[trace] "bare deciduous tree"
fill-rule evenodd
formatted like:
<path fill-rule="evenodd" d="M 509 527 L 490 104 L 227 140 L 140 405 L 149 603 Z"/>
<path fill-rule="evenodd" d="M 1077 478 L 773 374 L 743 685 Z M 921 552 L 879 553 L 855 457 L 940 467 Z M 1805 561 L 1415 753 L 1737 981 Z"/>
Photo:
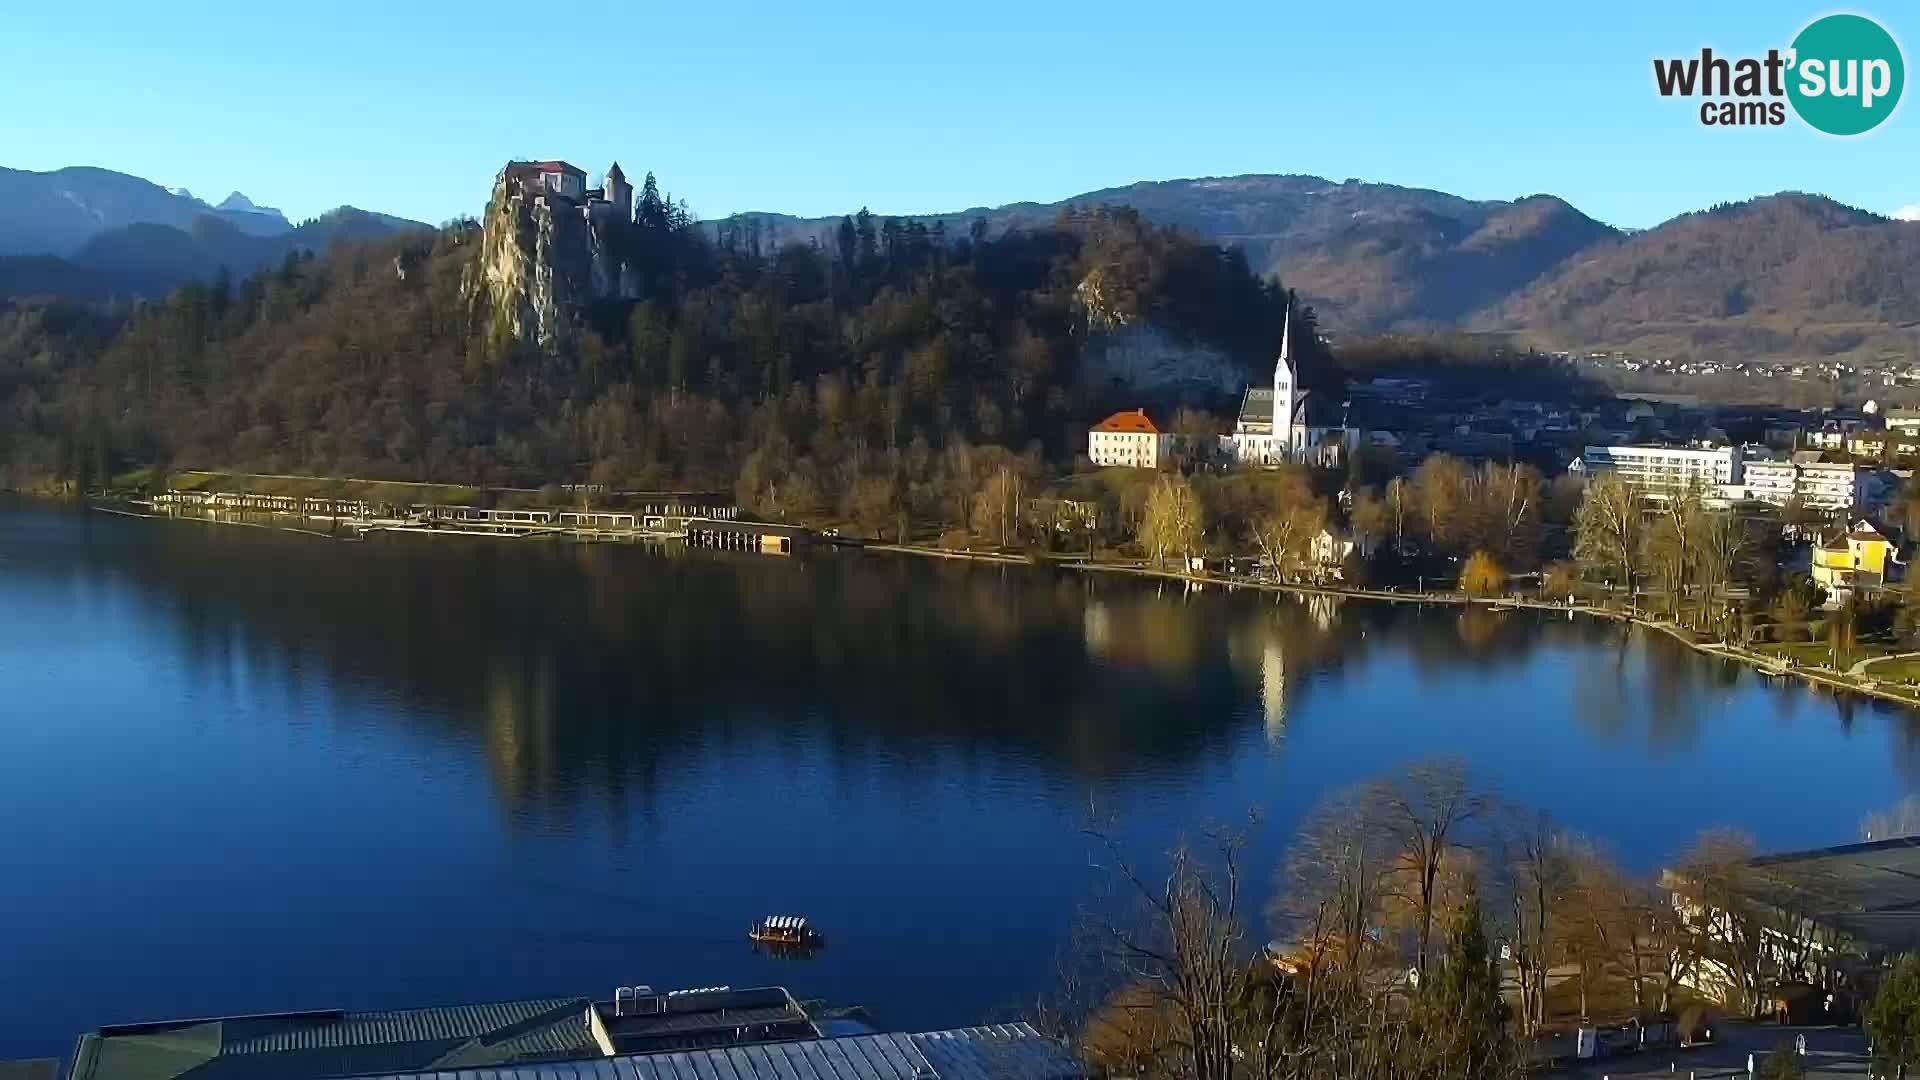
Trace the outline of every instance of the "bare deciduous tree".
<path fill-rule="evenodd" d="M 1518 1015 L 1522 1035 L 1531 1036 L 1545 1020 L 1546 975 L 1557 959 L 1557 919 L 1573 877 L 1565 837 L 1554 829 L 1545 813 L 1515 812 L 1510 825 L 1500 836 L 1499 883 L 1506 898 L 1509 930 L 1512 935 L 1511 961 L 1514 967 L 1519 999 Z"/>
<path fill-rule="evenodd" d="M 1700 554 L 1695 573 L 1697 582 L 1702 587 L 1702 605 L 1710 612 L 1718 614 L 1722 607 L 1721 595 L 1734 576 L 1752 541 L 1748 524 L 1729 509 L 1705 513 L 1699 523 L 1700 535 L 1698 547 Z"/>
<path fill-rule="evenodd" d="M 1637 492 L 1620 477 L 1609 473 L 1592 478 L 1574 517 L 1574 554 L 1578 561 L 1632 591 L 1635 567 L 1643 533 L 1643 503 Z"/>
<path fill-rule="evenodd" d="M 1210 867 L 1185 843 L 1170 853 L 1165 874 L 1148 877 L 1133 865 L 1109 834 L 1095 833 L 1105 851 L 1105 872 L 1137 901 L 1147 917 L 1133 925 L 1106 919 L 1096 929 L 1104 953 L 1126 988 L 1131 988 L 1131 1011 L 1154 1010 L 1164 1018 L 1155 1022 L 1167 1044 L 1150 1056 L 1164 1060 L 1171 1074 L 1205 1080 L 1230 1080 L 1247 1075 L 1237 1060 L 1246 1057 L 1249 1027 L 1259 1033 L 1252 1075 L 1264 1078 L 1277 1074 L 1281 999 L 1269 993 L 1261 1017 L 1249 1016 L 1246 1004 L 1262 997 L 1253 983 L 1259 971 L 1251 962 L 1240 919 L 1242 833 L 1218 833 L 1209 837 L 1209 849 L 1218 864 Z"/>
<path fill-rule="evenodd" d="M 1443 862 L 1465 846 L 1464 830 L 1488 808 L 1485 796 L 1473 787 L 1464 764 L 1454 759 L 1441 759 L 1414 764 L 1403 776 L 1382 786 L 1379 793 L 1381 819 L 1398 841 L 1402 895 L 1414 906 L 1416 922 L 1415 968 L 1426 972 Z"/>
<path fill-rule="evenodd" d="M 1542 512 L 1544 484 L 1538 471 L 1529 465 L 1488 462 L 1476 476 L 1480 522 L 1476 546 L 1493 553 L 1510 569 L 1523 570 L 1535 566 L 1543 537 Z"/>
<path fill-rule="evenodd" d="M 1002 547 L 1010 546 L 1017 540 L 1024 499 L 1024 483 L 1020 474 L 1008 465 L 1002 464 L 995 469 L 975 498 L 972 515 L 975 530 L 995 538 Z"/>
<path fill-rule="evenodd" d="M 1308 561 L 1314 539 L 1327 525 L 1327 509 L 1324 500 L 1315 500 L 1310 503 L 1277 509 L 1264 515 L 1255 522 L 1254 536 L 1264 558 L 1282 578 L 1296 576 Z"/>
<path fill-rule="evenodd" d="M 1192 487 L 1183 477 L 1168 475 L 1157 479 L 1147 499 L 1139 530 L 1141 543 L 1156 564 L 1162 564 L 1168 556 L 1176 554 L 1189 561 L 1205 533 L 1205 512 Z"/>
<path fill-rule="evenodd" d="M 1864 841 L 1871 841 L 1920 836 L 1920 797 L 1909 795 L 1890 807 L 1868 814 L 1860 823 L 1860 838 Z"/>

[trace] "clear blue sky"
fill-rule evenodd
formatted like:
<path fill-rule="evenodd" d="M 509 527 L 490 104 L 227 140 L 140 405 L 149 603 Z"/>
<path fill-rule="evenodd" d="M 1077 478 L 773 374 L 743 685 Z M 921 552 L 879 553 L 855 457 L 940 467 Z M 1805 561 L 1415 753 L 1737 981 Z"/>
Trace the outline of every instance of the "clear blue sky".
<path fill-rule="evenodd" d="M 925 4 L 417 2 L 229 5 L 108 1 L 94 4 L 14 4 L 0 30 L 0 165 L 38 170 L 91 163 L 218 199 L 235 188 L 298 219 L 344 203 L 435 222 L 482 207 L 493 172 L 509 157 L 566 157 L 596 177 L 616 157 L 635 179 L 648 170 L 703 217 L 742 211 L 915 213 L 1060 197 L 1137 180 L 1258 172 L 1300 172 L 1429 187 L 1487 199 L 1551 191 L 1609 223 L 1642 227 L 1689 209 L 1784 189 L 1812 190 L 1883 213 L 1920 203 L 1920 106 L 1910 102 L 1870 136 L 1836 141 L 1805 128 L 1703 129 L 1691 104 L 1654 95 L 1649 61 L 1700 49 L 1746 54 L 1781 45 L 1828 7 L 1798 3 L 1457 4 L 1334 2 Z M 1861 10 L 1888 25 L 1916 61 L 1920 8 L 1876 0 Z"/>

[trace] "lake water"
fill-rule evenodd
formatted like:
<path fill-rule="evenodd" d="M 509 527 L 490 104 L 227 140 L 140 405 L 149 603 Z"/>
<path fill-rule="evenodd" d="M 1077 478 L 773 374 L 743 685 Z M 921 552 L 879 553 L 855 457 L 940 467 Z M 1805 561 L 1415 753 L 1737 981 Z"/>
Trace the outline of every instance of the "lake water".
<path fill-rule="evenodd" d="M 1050 985 L 1079 910 L 1099 894 L 1084 828 L 1104 819 L 1138 852 L 1162 851 L 1184 831 L 1264 813 L 1251 857 L 1266 890 L 1297 818 L 1323 794 L 1441 752 L 1465 757 L 1480 778 L 1651 871 L 1709 824 L 1738 824 L 1767 849 L 1849 842 L 1862 816 L 1920 788 L 1920 730 L 1904 711 L 1775 684 L 1675 645 L 1586 620 L 1303 601 L 1028 569 L 830 551 L 791 560 L 543 543 L 392 537 L 355 545 L 263 530 L 137 520 L 12 502 L 0 515 L 0 1057 L 65 1054 L 78 1030 L 128 1020 L 315 1007 L 377 1007 L 690 985 L 785 983 L 798 995 L 869 1006 L 887 1028 L 956 1025 L 1017 1010 Z M 809 914 L 832 936 L 828 949 L 804 962 L 756 955 L 743 936 L 755 917 Z"/>

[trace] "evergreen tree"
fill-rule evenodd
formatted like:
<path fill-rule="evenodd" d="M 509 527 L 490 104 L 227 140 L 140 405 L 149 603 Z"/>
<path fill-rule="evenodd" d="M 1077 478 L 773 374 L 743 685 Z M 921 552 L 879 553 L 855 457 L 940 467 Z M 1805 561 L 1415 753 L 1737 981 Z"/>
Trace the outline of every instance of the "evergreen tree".
<path fill-rule="evenodd" d="M 669 207 L 662 197 L 654 173 L 648 172 L 645 177 L 637 203 L 636 222 L 644 230 L 662 235 L 669 230 Z"/>
<path fill-rule="evenodd" d="M 855 226 L 858 248 L 858 262 L 861 269 L 865 271 L 873 267 L 879 258 L 876 231 L 871 213 L 864 206 L 855 216 Z"/>
<path fill-rule="evenodd" d="M 856 268 L 858 253 L 856 228 L 851 216 L 843 216 L 836 233 L 836 253 L 850 277 Z"/>
<path fill-rule="evenodd" d="M 1414 1005 L 1417 1037 L 1410 1043 L 1415 1060 L 1410 1063 L 1410 1075 L 1452 1079 L 1506 1076 L 1514 1055 L 1506 1025 L 1508 1010 L 1500 994 L 1500 973 L 1487 943 L 1477 891 L 1471 888 L 1451 927 L 1444 966 L 1430 972 L 1418 991 Z"/>
<path fill-rule="evenodd" d="M 231 272 L 224 262 L 218 268 L 209 287 L 208 304 L 208 312 L 211 320 L 217 325 L 225 319 L 231 300 Z"/>
<path fill-rule="evenodd" d="M 1912 1066 L 1920 1063 L 1920 957 L 1910 954 L 1901 957 L 1892 970 L 1884 973 L 1877 992 L 1865 1012 L 1864 1024 L 1872 1049 L 1872 1072 L 1879 1076 L 1889 1076 L 1904 1080 Z"/>

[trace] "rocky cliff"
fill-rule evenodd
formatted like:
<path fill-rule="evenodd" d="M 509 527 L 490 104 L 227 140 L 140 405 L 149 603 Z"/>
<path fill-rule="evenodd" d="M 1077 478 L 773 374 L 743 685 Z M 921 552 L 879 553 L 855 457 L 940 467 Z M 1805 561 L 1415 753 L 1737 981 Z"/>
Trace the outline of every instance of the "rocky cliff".
<path fill-rule="evenodd" d="M 624 256 L 631 219 L 599 202 L 592 213 L 574 200 L 529 192 L 503 171 L 496 184 L 483 218 L 480 254 L 462 284 L 466 297 L 492 338 L 552 352 L 568 345 L 583 309 L 595 302 L 637 299 L 637 274 Z"/>
<path fill-rule="evenodd" d="M 1235 395 L 1245 386 L 1247 375 L 1223 349 L 1188 340 L 1153 323 L 1151 319 L 1135 313 L 1139 303 L 1124 284 L 1114 281 L 1104 268 L 1096 267 L 1075 288 L 1075 302 L 1087 332 L 1084 375 L 1088 388 L 1118 387 L 1135 393 Z"/>

